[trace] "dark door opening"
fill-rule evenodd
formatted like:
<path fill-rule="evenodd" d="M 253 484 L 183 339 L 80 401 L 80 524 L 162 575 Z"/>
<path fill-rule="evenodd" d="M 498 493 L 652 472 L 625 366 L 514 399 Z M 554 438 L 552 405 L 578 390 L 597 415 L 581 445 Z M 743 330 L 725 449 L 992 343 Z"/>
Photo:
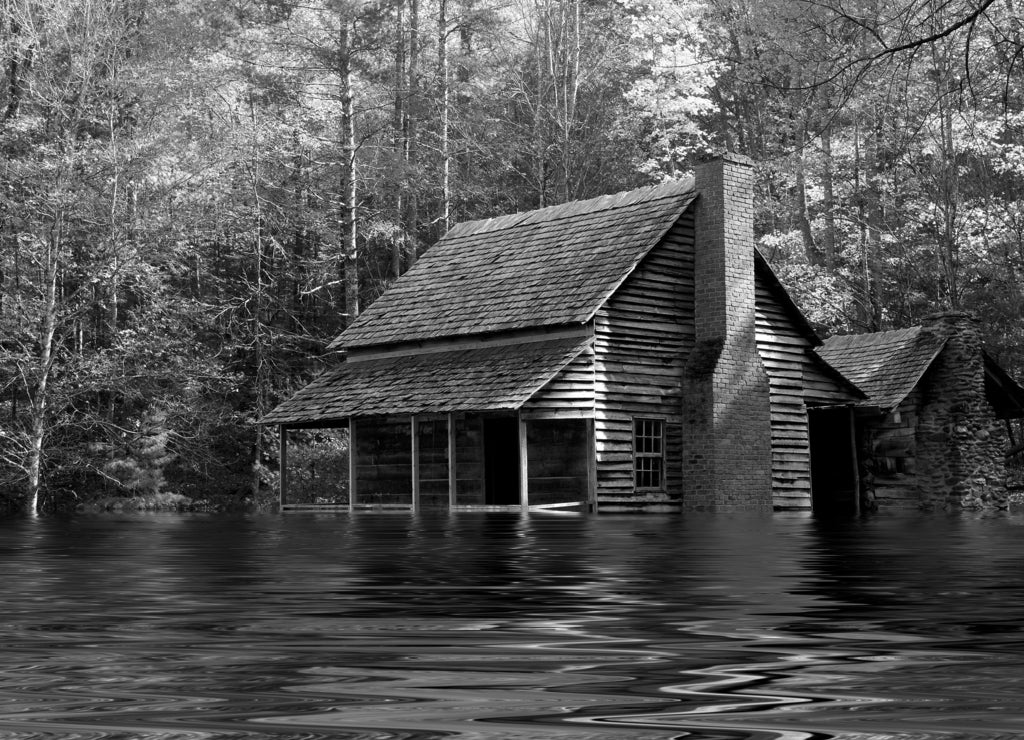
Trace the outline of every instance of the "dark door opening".
<path fill-rule="evenodd" d="M 484 418 L 485 504 L 490 505 L 518 505 L 520 501 L 520 484 L 519 423 L 517 417 Z"/>
<path fill-rule="evenodd" d="M 816 514 L 854 514 L 858 512 L 859 492 L 856 452 L 856 445 L 852 409 L 844 407 L 827 409 L 812 409 L 808 411 L 811 463 L 812 507 Z"/>

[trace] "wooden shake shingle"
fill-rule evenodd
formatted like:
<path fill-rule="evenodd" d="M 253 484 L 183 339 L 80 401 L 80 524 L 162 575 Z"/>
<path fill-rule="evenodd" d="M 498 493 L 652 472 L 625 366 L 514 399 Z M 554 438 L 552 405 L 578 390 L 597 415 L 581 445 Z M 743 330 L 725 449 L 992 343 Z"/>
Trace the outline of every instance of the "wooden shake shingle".
<path fill-rule="evenodd" d="M 943 348 L 946 339 L 924 331 L 919 327 L 866 334 L 832 336 L 816 349 L 817 354 L 865 393 L 868 398 L 861 404 L 876 406 L 885 411 L 893 409 L 901 403 L 913 389 Z"/>
<path fill-rule="evenodd" d="M 328 348 L 352 348 L 586 323 L 673 225 L 696 195 L 691 178 L 648 188 L 497 218 L 457 224 Z"/>
<path fill-rule="evenodd" d="M 266 416 L 263 423 L 288 424 L 333 421 L 355 416 L 509 410 L 517 410 L 559 372 L 590 345 L 590 338 L 574 338 L 518 343 L 512 352 L 508 345 L 435 352 L 344 362 L 324 373 Z"/>

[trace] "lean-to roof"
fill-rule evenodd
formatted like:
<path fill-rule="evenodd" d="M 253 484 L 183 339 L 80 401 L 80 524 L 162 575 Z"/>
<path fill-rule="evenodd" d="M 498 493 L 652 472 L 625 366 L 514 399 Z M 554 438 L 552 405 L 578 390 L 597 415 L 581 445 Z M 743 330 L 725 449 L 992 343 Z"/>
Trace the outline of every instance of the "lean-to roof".
<path fill-rule="evenodd" d="M 485 220 L 466 222 L 455 226 L 382 296 L 365 311 L 329 348 L 351 348 L 585 323 L 659 241 L 696 196 L 692 177 L 662 185 Z"/>
<path fill-rule="evenodd" d="M 993 407 L 998 418 L 1006 419 L 1015 418 L 1024 418 L 1024 389 L 1004 370 L 997 363 L 988 353 L 983 351 L 986 396 Z"/>
<path fill-rule="evenodd" d="M 918 327 L 865 334 L 832 336 L 814 351 L 867 395 L 866 405 L 876 406 L 885 411 L 890 411 L 901 403 L 914 388 L 942 349 L 946 340 Z"/>
<path fill-rule="evenodd" d="M 502 345 L 450 350 L 345 362 L 325 372 L 262 419 L 261 423 L 280 424 L 340 421 L 353 416 L 438 413 L 468 411 L 514 410 L 519 408 L 570 362 L 588 347 L 591 341 L 590 337 L 574 337 L 520 343 L 514 346 Z"/>

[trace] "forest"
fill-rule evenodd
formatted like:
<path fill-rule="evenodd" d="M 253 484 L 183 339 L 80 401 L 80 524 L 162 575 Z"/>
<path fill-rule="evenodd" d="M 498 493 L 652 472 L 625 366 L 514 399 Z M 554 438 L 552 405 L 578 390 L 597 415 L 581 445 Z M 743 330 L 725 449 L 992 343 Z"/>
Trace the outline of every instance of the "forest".
<path fill-rule="evenodd" d="M 275 433 L 255 421 L 323 368 L 325 345 L 454 223 L 628 189 L 685 175 L 700 156 L 728 148 L 757 162 L 757 244 L 821 334 L 905 327 L 940 309 L 966 309 L 981 318 L 989 352 L 1018 379 L 1024 372 L 1024 15 L 1018 0 L 60 0 L 0 0 L 0 510 L 61 511 L 91 500 L 133 497 L 223 508 L 266 502 L 277 479 Z"/>

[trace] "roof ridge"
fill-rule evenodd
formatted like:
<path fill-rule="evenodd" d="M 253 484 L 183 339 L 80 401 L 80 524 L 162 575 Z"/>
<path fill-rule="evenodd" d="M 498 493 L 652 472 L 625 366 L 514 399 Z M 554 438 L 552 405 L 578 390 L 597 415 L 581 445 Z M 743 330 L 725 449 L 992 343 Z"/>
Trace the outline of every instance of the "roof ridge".
<path fill-rule="evenodd" d="M 909 338 L 915 334 L 919 334 L 923 327 L 919 325 L 898 329 L 894 329 L 872 332 L 867 332 L 832 335 L 823 340 L 823 345 L 832 345 L 828 349 L 855 344 L 877 343 L 886 339 Z"/>
<path fill-rule="evenodd" d="M 602 212 L 663 199 L 676 198 L 694 191 L 695 185 L 692 175 L 683 178 L 643 187 L 545 207 L 487 218 L 460 222 L 451 228 L 442 238 L 461 237 L 484 233 L 490 233 L 530 224 L 548 224 L 559 220 L 575 218 L 583 215 Z"/>

